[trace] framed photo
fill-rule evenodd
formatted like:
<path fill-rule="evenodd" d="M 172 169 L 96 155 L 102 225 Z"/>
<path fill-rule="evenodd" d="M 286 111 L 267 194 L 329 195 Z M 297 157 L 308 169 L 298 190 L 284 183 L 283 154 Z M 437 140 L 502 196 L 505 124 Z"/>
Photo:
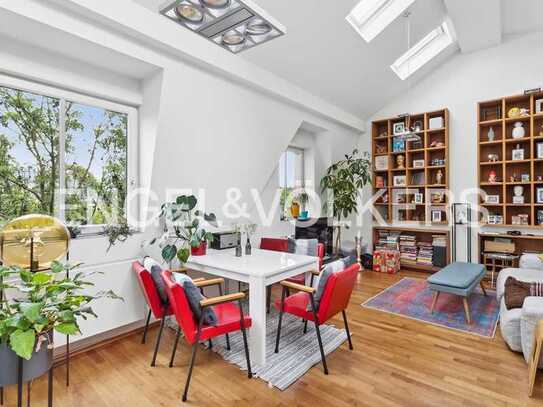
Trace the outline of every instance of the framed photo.
<path fill-rule="evenodd" d="M 535 100 L 535 112 L 538 113 L 543 113 L 543 99 L 537 99 L 539 100 Z"/>
<path fill-rule="evenodd" d="M 406 186 L 406 176 L 404 175 L 400 175 L 402 176 L 394 176 L 393 181 L 393 186 L 397 187 L 401 187 Z"/>
<path fill-rule="evenodd" d="M 539 203 L 543 203 L 543 188 L 537 188 L 536 191 L 536 202 Z"/>
<path fill-rule="evenodd" d="M 423 130 L 423 124 L 421 120 L 418 120 L 413 123 L 413 129 L 415 132 L 419 132 Z"/>
<path fill-rule="evenodd" d="M 438 223 L 442 222 L 442 211 L 440 210 L 432 210 L 431 213 L 431 219 L 433 223 Z"/>
<path fill-rule="evenodd" d="M 512 160 L 515 161 L 524 160 L 524 149 L 516 149 L 512 150 Z"/>
<path fill-rule="evenodd" d="M 530 174 L 521 174 L 521 182 L 530 182 Z"/>
<path fill-rule="evenodd" d="M 386 156 L 376 156 L 375 159 L 375 169 L 378 171 L 388 170 L 388 165 L 389 159 L 388 161 L 388 156 L 384 155 Z"/>
<path fill-rule="evenodd" d="M 401 152 L 405 151 L 405 140 L 399 137 L 394 137 L 393 140 L 393 144 L 392 149 L 393 147 L 393 152 Z"/>
<path fill-rule="evenodd" d="M 513 196 L 513 204 L 524 204 L 525 202 L 524 196 Z"/>
<path fill-rule="evenodd" d="M 423 204 L 424 202 L 424 197 L 422 193 L 416 193 L 415 192 L 414 197 L 415 204 Z"/>
<path fill-rule="evenodd" d="M 543 158 L 543 143 L 537 143 L 537 158 Z"/>
<path fill-rule="evenodd" d="M 394 123 L 393 126 L 393 134 L 395 135 L 404 134 L 405 132 L 405 123 L 401 122 L 397 123 Z"/>
<path fill-rule="evenodd" d="M 425 160 L 423 159 L 416 159 L 418 160 L 413 160 L 413 168 L 424 168 L 425 166 Z M 541 143 L 542 144 L 543 146 L 543 143 Z"/>
<path fill-rule="evenodd" d="M 500 196 L 498 195 L 486 195 L 485 199 L 485 203 L 490 204 L 499 204 L 500 202 Z"/>

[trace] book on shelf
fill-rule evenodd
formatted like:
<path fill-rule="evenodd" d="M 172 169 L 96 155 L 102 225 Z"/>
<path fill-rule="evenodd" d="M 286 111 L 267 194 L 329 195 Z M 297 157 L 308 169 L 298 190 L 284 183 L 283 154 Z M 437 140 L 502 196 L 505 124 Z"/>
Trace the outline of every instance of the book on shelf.
<path fill-rule="evenodd" d="M 398 250 L 400 232 L 386 231 L 378 231 L 378 240 L 376 244 L 376 250 Z"/>
<path fill-rule="evenodd" d="M 407 235 L 405 234 L 400 236 L 399 242 L 400 250 L 400 262 L 404 264 L 416 264 L 417 260 L 417 255 L 418 251 L 416 243 L 416 237 L 412 235 Z"/>
<path fill-rule="evenodd" d="M 418 242 L 418 247 L 417 264 L 427 266 L 432 266 L 433 264 L 432 259 L 433 261 L 433 246 L 431 243 L 425 242 Z"/>

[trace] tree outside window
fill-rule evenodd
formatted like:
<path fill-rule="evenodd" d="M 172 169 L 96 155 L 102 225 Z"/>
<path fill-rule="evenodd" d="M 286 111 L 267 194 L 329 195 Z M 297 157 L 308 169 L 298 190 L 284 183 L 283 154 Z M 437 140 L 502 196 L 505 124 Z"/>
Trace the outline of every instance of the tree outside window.
<path fill-rule="evenodd" d="M 281 220 L 287 220 L 292 219 L 292 214 L 290 209 L 294 196 L 295 189 L 304 187 L 305 182 L 304 169 L 304 150 L 296 147 L 288 147 L 286 151 L 281 155 L 279 163 L 279 187 L 281 191 L 280 204 Z"/>

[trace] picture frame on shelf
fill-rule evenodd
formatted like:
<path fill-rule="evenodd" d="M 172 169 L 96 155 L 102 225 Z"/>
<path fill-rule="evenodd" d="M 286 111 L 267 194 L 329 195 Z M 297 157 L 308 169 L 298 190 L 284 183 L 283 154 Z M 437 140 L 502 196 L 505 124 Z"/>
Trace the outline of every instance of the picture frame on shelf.
<path fill-rule="evenodd" d="M 393 186 L 396 187 L 402 187 L 406 186 L 406 176 L 404 175 L 398 175 L 393 177 Z"/>
<path fill-rule="evenodd" d="M 413 168 L 424 168 L 425 166 L 425 160 L 423 159 L 416 159 L 418 160 L 413 160 Z"/>
<path fill-rule="evenodd" d="M 423 204 L 424 202 L 424 195 L 421 193 L 415 193 L 414 196 L 414 203 L 417 204 Z"/>
<path fill-rule="evenodd" d="M 541 142 L 539 143 L 537 143 L 537 157 L 538 159 L 543 158 L 543 143 Z"/>
<path fill-rule="evenodd" d="M 440 210 L 432 210 L 431 213 L 431 219 L 432 223 L 441 223 L 442 221 L 442 211 Z"/>
<path fill-rule="evenodd" d="M 405 123 L 401 122 L 399 122 L 393 124 L 393 134 L 396 135 L 400 135 L 405 133 Z"/>
<path fill-rule="evenodd" d="M 526 183 L 530 182 L 530 174 L 521 174 L 521 182 Z"/>
<path fill-rule="evenodd" d="M 536 202 L 539 203 L 543 203 L 543 188 L 541 187 L 537 188 L 536 189 Z"/>
<path fill-rule="evenodd" d="M 399 137 L 394 137 L 393 140 L 392 148 L 393 152 L 405 152 L 405 140 Z"/>
<path fill-rule="evenodd" d="M 500 202 L 500 196 L 498 195 L 486 195 L 485 198 L 485 203 L 488 204 L 499 204 Z"/>
<path fill-rule="evenodd" d="M 513 196 L 513 204 L 523 204 L 525 203 L 525 199 L 524 196 Z"/>
<path fill-rule="evenodd" d="M 539 99 L 535 100 L 535 112 L 536 114 L 543 113 L 543 99 Z"/>
<path fill-rule="evenodd" d="M 515 161 L 520 161 L 524 160 L 525 155 L 524 154 L 524 149 L 520 148 L 521 149 L 513 149 L 512 152 L 512 160 Z"/>
<path fill-rule="evenodd" d="M 378 171 L 383 171 L 388 170 L 389 161 L 389 157 L 385 155 L 383 156 L 376 156 L 374 160 L 375 169 Z"/>
<path fill-rule="evenodd" d="M 487 219 L 487 223 L 490 225 L 500 225 L 504 223 L 503 220 L 503 216 L 501 215 L 489 215 Z"/>
<path fill-rule="evenodd" d="M 431 117 L 429 120 L 429 128 L 430 130 L 441 129 L 444 127 L 444 121 L 443 117 L 439 116 L 435 117 Z"/>

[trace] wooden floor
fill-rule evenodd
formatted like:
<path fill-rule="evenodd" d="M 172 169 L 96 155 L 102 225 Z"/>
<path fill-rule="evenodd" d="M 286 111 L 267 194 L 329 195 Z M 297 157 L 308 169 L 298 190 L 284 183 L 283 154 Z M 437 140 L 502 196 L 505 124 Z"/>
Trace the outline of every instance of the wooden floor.
<path fill-rule="evenodd" d="M 543 406 L 543 371 L 538 379 L 533 400 L 527 397 L 527 367 L 521 355 L 508 350 L 498 331 L 496 338 L 489 340 L 360 307 L 362 302 L 407 275 L 425 277 L 420 274 L 403 272 L 398 275 L 388 275 L 366 272 L 361 274 L 348 311 L 355 350 L 351 352 L 345 344 L 328 357 L 329 376 L 324 375 L 320 365 L 314 367 L 301 379 L 284 392 L 269 387 L 259 379 L 248 380 L 245 374 L 213 353 L 206 351 L 199 352 L 187 405 L 288 406 Z M 176 367 L 169 369 L 167 365 L 174 334 L 167 332 L 156 368 L 149 367 L 155 331 L 146 345 L 140 345 L 140 335 L 135 335 L 78 356 L 72 361 L 72 385 L 68 388 L 63 386 L 64 368 L 58 367 L 55 384 L 55 407 L 113 406 L 170 406 L 181 405 L 180 396 L 185 379 L 190 351 L 185 344 L 177 356 Z M 46 378 L 34 382 L 32 406 L 46 406 Z M 7 395 L 9 407 L 15 405 L 15 389 L 10 388 Z M 335 323 L 341 327 L 342 321 L 336 318 Z"/>

